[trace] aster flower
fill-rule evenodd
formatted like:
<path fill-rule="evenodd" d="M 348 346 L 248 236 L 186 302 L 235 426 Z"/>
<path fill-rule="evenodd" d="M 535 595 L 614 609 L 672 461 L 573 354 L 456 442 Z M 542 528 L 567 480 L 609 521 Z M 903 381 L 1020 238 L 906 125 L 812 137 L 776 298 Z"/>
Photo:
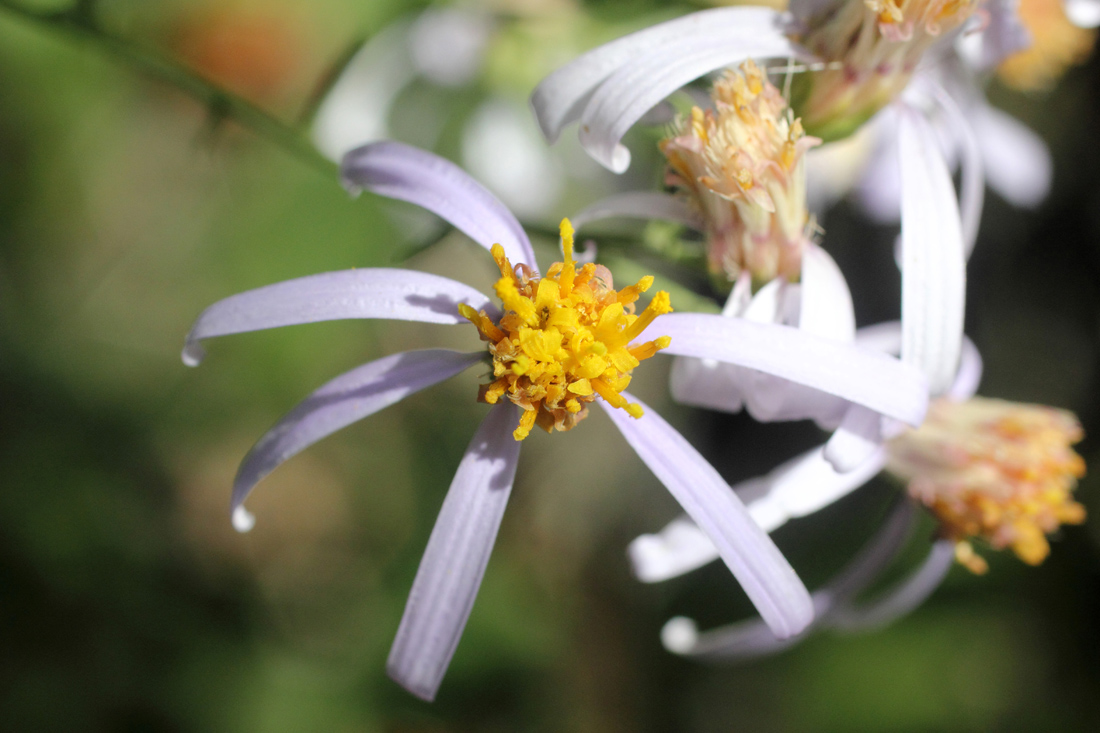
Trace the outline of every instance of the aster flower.
<path fill-rule="evenodd" d="M 822 458 L 822 447 L 809 452 L 763 476 L 735 486 L 756 522 L 770 532 L 792 519 L 810 514 L 849 494 L 883 469 L 906 484 L 907 492 L 863 551 L 831 581 L 813 594 L 816 621 L 799 639 L 816 629 L 859 630 L 879 627 L 914 609 L 933 592 L 955 561 L 976 573 L 984 573 L 988 566 L 972 545 L 976 541 L 994 550 L 1010 548 L 1020 559 L 1035 566 L 1050 552 L 1046 536 L 1063 525 L 1083 522 L 1084 508 L 1072 499 L 1072 492 L 1084 471 L 1083 461 L 1069 446 L 1081 439 L 1081 428 L 1073 414 L 1057 409 L 974 397 L 981 374 L 981 359 L 968 340 L 956 379 L 947 395 L 933 403 L 924 426 L 915 430 L 896 429 L 890 441 L 856 471 L 840 474 Z M 661 634 L 666 647 L 677 653 L 708 659 L 736 659 L 778 652 L 798 640 L 769 638 L 758 619 L 699 633 L 691 619 L 672 618 Z M 638 578 L 647 582 L 665 581 L 713 560 L 707 541 L 686 518 L 679 518 L 657 534 L 638 537 L 628 549 Z M 865 605 L 856 600 L 895 558 L 909 538 L 916 507 L 926 507 L 941 527 L 925 561 L 910 575 Z M 857 341 L 868 348 L 897 349 L 900 342 L 897 324 L 883 324 L 860 331 Z"/>
<path fill-rule="evenodd" d="M 201 339 L 300 323 L 351 318 L 384 318 L 456 325 L 472 323 L 489 352 L 415 351 L 388 356 L 352 370 L 324 385 L 263 436 L 243 461 L 235 479 L 231 505 L 236 527 L 246 529 L 253 523 L 242 504 L 257 482 L 293 455 L 339 429 L 476 364 L 491 364 L 492 376 L 477 397 L 492 406 L 461 461 L 424 553 L 389 659 L 389 675 L 419 697 L 433 699 L 471 610 L 513 481 L 521 442 L 536 424 L 548 431 L 574 428 L 593 402 L 600 404 L 629 443 L 713 543 L 777 636 L 795 635 L 812 620 L 808 592 L 764 532 L 758 528 L 722 478 L 673 428 L 625 391 L 634 367 L 660 350 L 743 365 L 827 392 L 912 425 L 920 424 L 927 405 L 927 386 L 921 373 L 882 354 L 814 338 L 793 329 L 735 321 L 708 314 L 670 314 L 668 295 L 659 292 L 639 315 L 632 306 L 653 282 L 650 278 L 616 292 L 606 269 L 590 264 L 578 268 L 572 256 L 572 233 L 567 221 L 562 226 L 563 259 L 540 277 L 529 240 L 518 222 L 499 201 L 454 165 L 427 152 L 390 142 L 364 146 L 346 155 L 342 168 L 345 185 L 417 204 L 441 216 L 490 251 L 502 274 L 495 286 L 503 311 L 475 289 L 444 277 L 401 269 L 359 269 L 304 277 L 232 296 L 209 307 L 194 324 L 182 356 L 192 366 L 202 358 Z"/>
<path fill-rule="evenodd" d="M 729 72 L 715 85 L 713 110 L 695 107 L 660 146 L 670 165 L 666 181 L 676 192 L 669 195 L 649 194 L 614 197 L 577 214 L 578 224 L 613 215 L 667 217 L 699 230 L 705 235 L 711 272 L 716 278 L 735 282 L 722 315 L 730 319 L 791 326 L 818 337 L 851 344 L 856 331 L 849 287 L 833 259 L 813 241 L 815 227 L 808 212 L 804 153 L 819 141 L 806 136 L 782 96 L 751 60 L 737 72 Z M 945 391 L 956 369 L 961 341 L 964 294 L 964 246 L 956 218 L 939 216 L 941 210 L 956 211 L 953 186 L 942 160 L 925 152 L 936 144 L 921 117 L 907 114 L 900 123 L 907 177 L 903 232 L 903 317 L 905 340 L 901 358 L 928 374 L 933 395 Z M 745 407 L 758 420 L 814 419 L 823 428 L 837 431 L 825 455 L 838 467 L 852 470 L 882 441 L 880 415 L 818 391 L 742 367 L 680 358 L 673 369 L 672 394 L 683 403 L 735 412 Z"/>

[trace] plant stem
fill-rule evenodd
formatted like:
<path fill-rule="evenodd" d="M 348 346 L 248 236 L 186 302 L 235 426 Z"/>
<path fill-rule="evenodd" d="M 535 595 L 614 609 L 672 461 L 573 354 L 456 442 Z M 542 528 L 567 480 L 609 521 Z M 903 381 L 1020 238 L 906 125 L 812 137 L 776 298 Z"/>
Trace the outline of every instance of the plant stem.
<path fill-rule="evenodd" d="M 301 132 L 252 103 L 224 89 L 164 54 L 99 27 L 88 3 L 78 3 L 68 10 L 44 12 L 28 9 L 8 0 L 0 0 L 0 8 L 27 21 L 92 44 L 108 55 L 146 75 L 171 85 L 203 104 L 215 119 L 231 119 L 331 178 L 337 173 L 337 165 L 322 155 Z"/>

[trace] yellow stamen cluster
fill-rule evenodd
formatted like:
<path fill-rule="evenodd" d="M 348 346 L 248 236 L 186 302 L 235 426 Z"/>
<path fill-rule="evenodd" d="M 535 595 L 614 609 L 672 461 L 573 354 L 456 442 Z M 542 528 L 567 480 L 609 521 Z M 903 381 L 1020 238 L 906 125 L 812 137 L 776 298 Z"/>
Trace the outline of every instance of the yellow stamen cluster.
<path fill-rule="evenodd" d="M 1082 438 L 1081 426 L 1072 413 L 1047 407 L 976 398 L 960 403 L 943 400 L 934 402 L 922 427 L 895 438 L 890 445 L 889 471 L 909 481 L 909 494 L 926 505 L 941 523 L 942 535 L 956 542 L 956 558 L 975 573 L 984 573 L 988 565 L 973 549 L 970 539 L 983 539 L 995 549 L 1011 548 L 1020 559 L 1035 566 L 1050 553 L 1046 536 L 1063 524 L 1079 524 L 1085 519 L 1085 508 L 1072 499 L 1072 492 L 1085 470 L 1084 460 L 1070 447 Z"/>
<path fill-rule="evenodd" d="M 844 138 L 895 97 L 904 89 L 926 50 L 938 39 L 961 26 L 978 8 L 979 0 L 838 0 L 822 7 L 816 15 L 804 20 L 806 31 L 795 38 L 828 64 L 827 69 L 799 75 L 795 80 L 794 96 L 808 131 L 827 140 Z"/>
<path fill-rule="evenodd" d="M 1091 52 L 1096 40 L 1096 30 L 1077 27 L 1067 18 L 1062 0 L 1020 0 L 1017 9 L 1019 19 L 1028 30 L 1033 41 L 1030 47 L 1007 58 L 998 69 L 999 77 L 1008 84 L 1019 89 L 1032 90 L 1047 88 L 1057 81 L 1070 66 L 1083 62 Z"/>
<path fill-rule="evenodd" d="M 680 123 L 673 136 L 662 141 L 661 148 L 669 163 L 666 183 L 684 193 L 706 221 L 708 240 L 708 259 L 712 270 L 734 280 L 746 268 L 758 282 L 766 282 L 779 275 L 795 280 L 799 275 L 808 219 L 803 153 L 821 140 L 806 136 L 778 89 L 770 83 L 759 67 L 750 60 L 745 62 L 738 72 L 728 71 L 712 88 L 713 110 L 692 109 L 691 116 Z"/>
<path fill-rule="evenodd" d="M 491 249 L 502 275 L 494 287 L 506 313 L 496 323 L 483 311 L 479 313 L 466 304 L 459 307 L 461 313 L 477 327 L 482 339 L 488 342 L 493 365 L 493 381 L 482 386 L 478 399 L 493 405 L 504 396 L 525 410 L 513 437 L 522 441 L 536 424 L 547 431 L 568 431 L 587 414 L 587 404 L 597 396 L 637 418 L 642 416 L 642 406 L 629 403 L 620 393 L 629 385 L 633 368 L 671 343 L 667 336 L 631 346 L 655 318 L 672 310 L 667 292 L 658 292 L 641 315 L 634 315 L 634 302 L 654 283 L 651 276 L 616 292 L 608 269 L 589 263 L 578 269 L 573 259 L 573 229 L 567 219 L 560 226 L 565 261 L 552 265 L 544 277 L 533 276 L 523 264 L 513 268 L 499 244 Z"/>

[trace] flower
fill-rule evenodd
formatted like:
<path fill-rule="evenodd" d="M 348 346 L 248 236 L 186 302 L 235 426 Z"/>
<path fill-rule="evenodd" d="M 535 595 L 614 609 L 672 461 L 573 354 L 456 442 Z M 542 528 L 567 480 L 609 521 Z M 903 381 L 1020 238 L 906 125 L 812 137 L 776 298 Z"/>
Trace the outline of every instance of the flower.
<path fill-rule="evenodd" d="M 759 620 L 746 621 L 700 633 L 692 620 L 680 617 L 668 621 L 661 635 L 666 647 L 677 653 L 709 659 L 736 659 L 777 652 L 804 638 L 814 629 L 837 628 L 847 630 L 877 628 L 913 610 L 935 590 L 955 560 L 977 574 L 985 571 L 985 562 L 972 548 L 975 539 L 995 549 L 1010 547 L 1023 561 L 1036 565 L 1050 552 L 1046 537 L 1061 524 L 1081 523 L 1085 510 L 1069 496 L 1084 470 L 1083 460 L 1068 446 L 1082 437 L 1075 416 L 1062 410 L 973 397 L 981 375 L 981 358 L 968 340 L 951 392 L 934 402 L 925 425 L 915 430 L 901 430 L 869 460 L 851 473 L 838 473 L 823 457 L 823 447 L 804 454 L 764 476 L 734 486 L 760 527 L 772 532 L 790 519 L 814 513 L 856 489 L 883 469 L 908 483 L 907 491 L 876 536 L 833 580 L 814 593 L 815 622 L 802 636 L 781 641 L 766 633 Z M 638 578 L 646 583 L 673 578 L 713 560 L 713 553 L 703 535 L 685 518 L 676 519 L 657 534 L 638 536 L 628 550 Z M 906 544 L 916 506 L 926 506 L 941 527 L 925 561 L 916 571 L 868 604 L 860 606 L 855 599 L 878 578 Z M 861 330 L 858 341 L 866 346 L 895 351 L 900 342 L 897 324 L 882 324 Z"/>
<path fill-rule="evenodd" d="M 521 442 L 535 423 L 549 429 L 571 429 L 592 401 L 601 405 L 628 442 L 712 541 L 777 636 L 795 635 L 812 620 L 807 591 L 765 533 L 757 527 L 723 479 L 671 426 L 625 391 L 632 368 L 659 350 L 743 365 L 833 394 L 910 424 L 919 424 L 927 406 L 927 387 L 921 374 L 890 357 L 813 337 L 783 326 L 766 327 L 712 315 L 670 313 L 667 296 L 657 295 L 639 316 L 631 307 L 650 280 L 615 292 L 606 269 L 573 263 L 569 227 L 562 230 L 564 260 L 539 276 L 530 242 L 514 217 L 496 198 L 449 161 L 399 143 L 383 142 L 362 147 L 346 155 L 341 170 L 346 186 L 414 203 L 438 214 L 491 252 L 502 272 L 495 288 L 505 307 L 502 312 L 477 290 L 444 277 L 401 269 L 368 268 L 310 276 L 241 293 L 209 306 L 193 325 L 183 352 L 184 362 L 195 366 L 202 358 L 201 339 L 287 325 L 350 318 L 384 318 L 446 324 L 473 323 L 488 348 L 494 379 L 480 390 L 479 399 L 493 405 L 461 461 L 423 556 L 388 662 L 389 675 L 421 698 L 433 699 L 471 611 L 513 481 Z M 429 350 L 394 354 L 356 368 L 321 387 L 263 436 L 244 459 L 235 478 L 231 506 L 235 525 L 244 531 L 252 523 L 242 504 L 257 482 L 290 457 L 333 432 L 486 359 L 487 354 Z"/>

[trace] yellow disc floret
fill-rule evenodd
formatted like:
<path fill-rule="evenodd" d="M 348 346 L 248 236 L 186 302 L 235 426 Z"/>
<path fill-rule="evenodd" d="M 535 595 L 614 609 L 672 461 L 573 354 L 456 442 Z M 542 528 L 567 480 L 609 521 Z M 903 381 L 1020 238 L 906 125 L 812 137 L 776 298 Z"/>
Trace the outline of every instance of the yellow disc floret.
<path fill-rule="evenodd" d="M 569 430 L 587 414 L 587 404 L 597 396 L 637 418 L 643 414 L 640 405 L 629 403 L 620 393 L 629 385 L 631 370 L 671 342 L 667 336 L 631 345 L 656 317 L 672 310 L 667 292 L 659 291 L 641 314 L 634 315 L 634 302 L 652 285 L 653 277 L 645 277 L 635 285 L 615 291 L 609 270 L 589 262 L 578 269 L 573 259 L 573 228 L 567 219 L 562 221 L 561 232 L 564 262 L 554 263 L 544 277 L 536 277 L 526 265 L 511 266 L 500 245 L 494 245 L 491 252 L 502 274 L 494 288 L 503 305 L 504 315 L 495 323 L 484 311 L 478 312 L 466 305 L 458 306 L 461 313 L 477 327 L 482 339 L 488 342 L 493 365 L 493 381 L 481 386 L 479 400 L 495 405 L 503 396 L 525 410 L 513 437 L 522 441 L 536 424 L 549 432 Z"/>
<path fill-rule="evenodd" d="M 1085 508 L 1073 500 L 1072 492 L 1085 469 L 1084 461 L 1070 446 L 1082 438 L 1081 426 L 1072 413 L 1047 407 L 976 398 L 960 403 L 941 400 L 933 404 L 923 425 L 891 441 L 889 471 L 909 480 L 909 494 L 926 505 L 940 522 L 942 535 L 956 542 L 956 558 L 975 573 L 985 572 L 986 564 L 969 543 L 972 538 L 982 539 L 996 549 L 1010 548 L 1025 562 L 1038 565 L 1050 552 L 1046 536 L 1063 524 L 1079 524 L 1085 519 Z"/>

